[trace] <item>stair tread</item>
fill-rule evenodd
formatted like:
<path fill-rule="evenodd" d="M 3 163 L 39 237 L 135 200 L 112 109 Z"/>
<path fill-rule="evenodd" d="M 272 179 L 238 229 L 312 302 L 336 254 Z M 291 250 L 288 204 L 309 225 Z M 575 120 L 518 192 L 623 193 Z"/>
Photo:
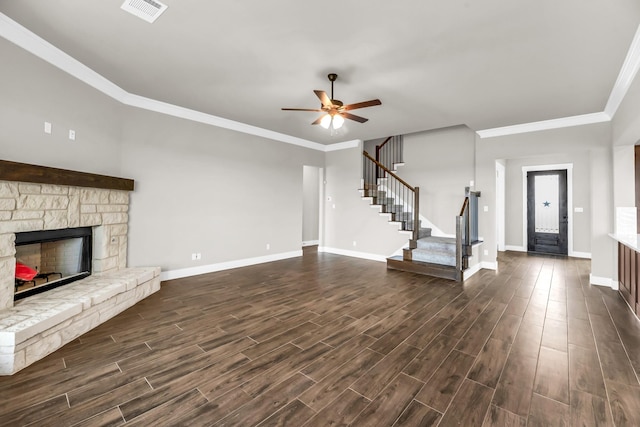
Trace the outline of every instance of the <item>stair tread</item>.
<path fill-rule="evenodd" d="M 429 252 L 438 253 L 455 253 L 455 246 L 447 245 L 441 245 L 443 246 L 429 247 L 425 247 L 417 246 L 419 247 L 413 249 L 414 251 L 418 251 L 420 253 L 431 253 Z"/>
<path fill-rule="evenodd" d="M 451 237 L 439 236 L 430 236 L 419 239 L 419 241 L 432 242 L 437 243 L 456 244 L 456 238 Z"/>
<path fill-rule="evenodd" d="M 443 278 L 457 281 L 461 281 L 461 274 L 455 267 L 412 260 L 405 260 L 399 256 L 396 256 L 387 258 L 387 268 L 390 269 L 403 271 L 435 277 Z"/>
<path fill-rule="evenodd" d="M 431 267 L 440 268 L 444 270 L 450 270 L 455 271 L 457 267 L 448 265 L 434 263 L 430 263 L 422 261 L 412 260 L 406 260 L 401 256 L 398 255 L 387 258 L 387 260 L 397 261 L 419 265 L 427 267 Z"/>

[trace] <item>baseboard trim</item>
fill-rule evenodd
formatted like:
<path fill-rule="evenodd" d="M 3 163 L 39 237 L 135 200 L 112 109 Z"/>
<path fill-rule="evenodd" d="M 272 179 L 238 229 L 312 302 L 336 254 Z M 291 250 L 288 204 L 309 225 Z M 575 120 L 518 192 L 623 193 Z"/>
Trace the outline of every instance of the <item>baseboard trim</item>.
<path fill-rule="evenodd" d="M 478 263 L 468 268 L 467 270 L 463 271 L 463 281 L 468 279 L 481 270 L 481 263 Z"/>
<path fill-rule="evenodd" d="M 589 259 L 591 259 L 592 256 L 591 253 L 573 251 L 568 255 L 571 257 Z"/>
<path fill-rule="evenodd" d="M 303 241 L 302 243 L 302 247 L 312 246 L 317 245 L 319 245 L 319 240 L 312 240 L 308 241 Z"/>
<path fill-rule="evenodd" d="M 569 252 L 568 256 L 578 258 L 591 259 L 591 253 L 574 251 L 570 253 Z M 527 252 L 528 252 L 527 248 L 522 246 L 518 246 L 506 245 L 505 248 L 506 251 Z"/>
<path fill-rule="evenodd" d="M 494 271 L 498 270 L 498 265 L 497 261 L 492 262 L 484 261 L 479 263 L 481 269 L 485 269 L 494 270 Z"/>
<path fill-rule="evenodd" d="M 599 286 L 603 286 L 608 287 L 614 290 L 618 290 L 618 282 L 609 278 L 595 276 L 592 274 L 590 274 L 589 279 L 590 284 Z"/>
<path fill-rule="evenodd" d="M 163 271 L 160 275 L 160 280 L 163 281 L 176 279 L 231 269 L 287 259 L 301 256 L 303 255 L 302 250 L 288 252 L 282 253 L 258 257 L 249 258 L 219 263 L 187 268 Z"/>
<path fill-rule="evenodd" d="M 351 257 L 381 262 L 386 262 L 387 257 L 382 255 L 373 254 L 342 249 L 327 247 L 319 247 L 317 252 L 322 252 Z"/>

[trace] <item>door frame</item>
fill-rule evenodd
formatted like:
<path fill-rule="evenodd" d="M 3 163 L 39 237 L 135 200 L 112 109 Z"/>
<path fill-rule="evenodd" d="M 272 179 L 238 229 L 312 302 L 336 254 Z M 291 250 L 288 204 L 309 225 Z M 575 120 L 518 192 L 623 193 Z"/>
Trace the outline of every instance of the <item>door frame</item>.
<path fill-rule="evenodd" d="M 302 169 L 303 193 L 302 216 L 302 247 L 314 245 L 322 245 L 324 230 L 324 184 L 324 168 L 312 165 L 303 165 Z M 305 224 L 308 219 L 305 214 L 306 209 L 305 194 L 306 189 L 304 185 L 306 173 L 304 172 L 313 169 L 317 174 L 317 181 L 313 187 L 313 192 L 317 192 L 317 202 L 318 206 L 317 219 L 317 224 L 311 224 L 317 234 L 317 239 L 305 241 L 304 238 L 304 232 Z"/>
<path fill-rule="evenodd" d="M 573 249 L 573 181 L 572 177 L 573 163 L 566 164 L 537 165 L 531 166 L 523 166 L 522 171 L 523 201 L 522 199 L 523 208 L 522 237 L 523 247 L 526 252 L 527 248 L 528 237 L 527 228 L 528 221 L 527 214 L 527 201 L 528 197 L 527 180 L 527 172 L 561 170 L 566 170 L 567 176 L 567 240 L 568 248 L 567 252 L 568 256 L 574 256 Z"/>
<path fill-rule="evenodd" d="M 558 229 L 557 233 L 549 232 L 540 232 L 536 231 L 537 212 L 540 207 L 536 207 L 536 195 L 529 192 L 527 195 L 527 217 L 528 221 L 527 228 L 527 252 L 546 254 L 555 254 L 563 256 L 568 256 L 568 227 L 567 184 L 567 172 L 565 168 L 560 170 L 544 171 L 531 171 L 527 173 L 528 189 L 530 191 L 536 192 L 536 178 L 540 176 L 550 176 L 558 178 L 557 186 L 558 196 Z M 546 243 L 538 243 L 539 238 L 543 239 Z M 553 245 L 549 240 L 555 240 L 557 246 Z M 548 201 L 546 198 L 541 200 L 546 200 L 545 207 Z"/>
<path fill-rule="evenodd" d="M 496 161 L 496 231 L 497 251 L 506 251 L 506 240 L 505 236 L 506 224 L 505 216 L 506 212 L 506 166 L 498 161 Z"/>

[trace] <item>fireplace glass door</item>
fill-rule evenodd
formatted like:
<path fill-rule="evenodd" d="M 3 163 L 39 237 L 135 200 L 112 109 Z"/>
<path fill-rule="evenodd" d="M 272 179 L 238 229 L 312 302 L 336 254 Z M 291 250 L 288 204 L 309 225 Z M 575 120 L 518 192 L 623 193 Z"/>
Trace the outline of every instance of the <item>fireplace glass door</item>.
<path fill-rule="evenodd" d="M 92 231 L 90 227 L 41 231 L 16 234 L 16 252 L 15 299 L 23 298 L 88 276 L 91 272 L 91 239 Z"/>

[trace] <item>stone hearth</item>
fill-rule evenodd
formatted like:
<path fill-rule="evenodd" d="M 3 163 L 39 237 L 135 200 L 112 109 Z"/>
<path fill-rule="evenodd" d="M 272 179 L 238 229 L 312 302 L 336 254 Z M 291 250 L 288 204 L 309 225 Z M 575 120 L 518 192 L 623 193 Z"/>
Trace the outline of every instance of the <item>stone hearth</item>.
<path fill-rule="evenodd" d="M 0 180 L 0 375 L 12 374 L 45 356 L 136 303 L 160 288 L 159 268 L 126 268 L 129 198 L 128 190 L 117 189 L 89 188 L 84 185 L 95 180 L 126 180 L 35 166 L 39 179 L 51 172 L 54 184 Z M 15 233 L 19 232 L 62 229 L 89 226 L 93 228 L 92 261 L 92 276 L 58 288 L 14 302 L 15 280 Z M 82 186 L 58 185 L 61 177 L 66 180 L 68 174 L 82 182 Z M 32 167 L 27 165 L 4 162 L 19 169 Z"/>

